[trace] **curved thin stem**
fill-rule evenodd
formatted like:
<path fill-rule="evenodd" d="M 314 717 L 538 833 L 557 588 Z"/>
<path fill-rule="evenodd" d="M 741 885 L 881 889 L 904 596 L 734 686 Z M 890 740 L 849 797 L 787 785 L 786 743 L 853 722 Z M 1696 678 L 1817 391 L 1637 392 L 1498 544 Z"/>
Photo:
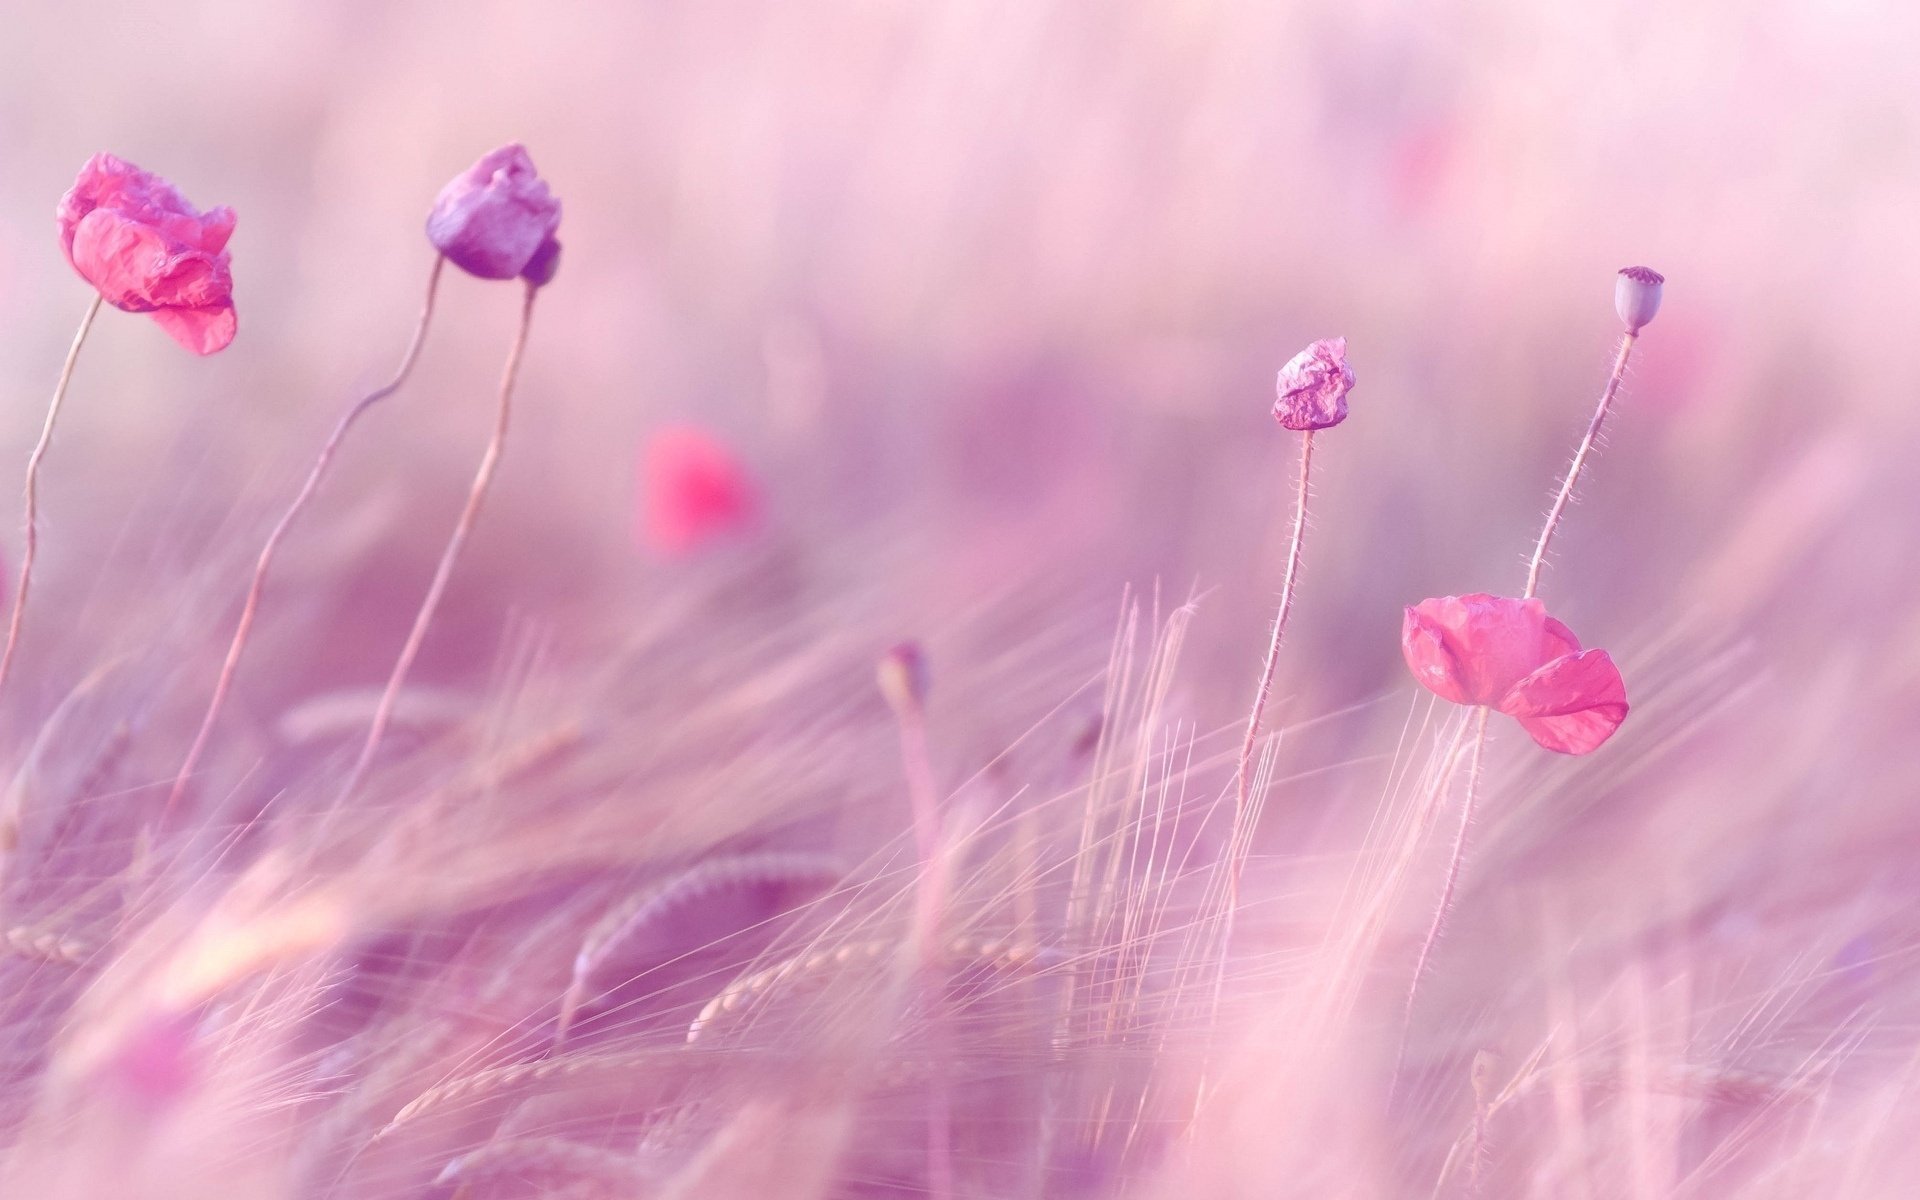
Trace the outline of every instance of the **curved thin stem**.
<path fill-rule="evenodd" d="M 1281 645 L 1293 603 L 1299 572 L 1305 528 L 1314 432 L 1308 429 L 1302 435 L 1292 533 L 1279 606 L 1272 629 L 1270 642 L 1239 754 L 1236 775 L 1236 803 L 1229 872 L 1229 915 L 1238 908 L 1243 859 L 1238 844 L 1247 834 L 1246 826 L 1251 819 L 1250 788 L 1251 762 L 1265 708 L 1269 700 Z"/>
<path fill-rule="evenodd" d="M 1443 890 L 1432 922 L 1419 952 L 1408 991 L 1401 1035 L 1391 1077 L 1389 1096 L 1397 1092 L 1411 1028 L 1413 1010 L 1419 987 L 1450 912 L 1469 838 L 1481 771 L 1481 763 L 1490 708 L 1481 706 L 1476 713 L 1460 827 L 1453 848 Z"/>
<path fill-rule="evenodd" d="M 340 419 L 317 456 L 304 483 L 262 546 L 231 643 L 198 731 L 175 779 L 162 812 L 163 823 L 176 809 L 207 746 L 229 692 L 253 627 L 270 569 L 281 544 L 296 520 L 313 498 L 347 432 L 369 408 L 396 392 L 409 376 L 419 356 L 433 313 L 438 286 L 446 260 L 443 256 L 436 256 L 427 284 L 425 296 L 413 334 L 396 372 L 386 383 L 357 400 Z"/>
<path fill-rule="evenodd" d="M 1587 460 L 1594 448 L 1613 399 L 1620 385 L 1637 333 L 1629 329 L 1623 336 L 1611 374 L 1583 439 L 1568 469 L 1557 497 L 1547 517 L 1531 559 L 1523 598 L 1533 598 L 1537 593 L 1540 575 L 1551 540 L 1570 501 L 1574 489 Z"/>
<path fill-rule="evenodd" d="M 365 742 L 340 793 L 339 802 L 343 805 L 357 788 L 377 754 L 397 700 L 449 582 L 460 553 L 474 526 L 503 451 L 511 413 L 511 395 L 529 333 L 537 287 L 527 284 L 520 320 L 503 372 L 493 433 L 478 467 L 464 507 L 440 559 L 433 578 L 375 710 Z"/>
<path fill-rule="evenodd" d="M 103 304 L 103 298 L 96 293 L 86 308 L 57 381 L 39 439 L 29 458 L 24 483 L 25 519 L 22 563 L 4 649 L 0 654 L 0 690 L 4 690 L 19 641 L 37 548 L 37 477 L 40 465 L 51 444 L 56 422 L 80 352 L 90 329 Z"/>

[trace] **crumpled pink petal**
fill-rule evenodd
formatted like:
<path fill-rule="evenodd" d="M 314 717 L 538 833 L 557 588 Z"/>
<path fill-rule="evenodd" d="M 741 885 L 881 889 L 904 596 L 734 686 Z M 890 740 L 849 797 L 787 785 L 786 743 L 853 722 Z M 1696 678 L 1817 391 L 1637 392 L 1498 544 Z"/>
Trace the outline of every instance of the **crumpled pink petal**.
<path fill-rule="evenodd" d="M 189 351 L 203 356 L 217 352 L 232 342 L 237 331 L 237 314 L 231 302 L 221 306 L 198 308 L 172 308 L 158 309 L 149 314 L 165 333 Z"/>
<path fill-rule="evenodd" d="M 510 279 L 522 275 L 557 230 L 561 215 L 561 203 L 552 195 L 522 144 L 512 143 L 491 151 L 444 187 L 430 211 L 426 228 L 430 242 L 458 267 L 482 279 Z"/>
<path fill-rule="evenodd" d="M 1500 712 L 1516 717 L 1524 729 L 1545 749 L 1575 755 L 1590 753 L 1604 743 L 1623 722 L 1629 710 L 1623 678 L 1606 650 L 1593 649 L 1571 654 L 1550 661 L 1515 684 L 1497 705 Z"/>
<path fill-rule="evenodd" d="M 1411 672 L 1421 684 L 1450 702 L 1472 705 L 1496 705 L 1519 680 L 1554 658 L 1580 650 L 1573 631 L 1547 614 L 1542 602 L 1476 593 L 1459 596 L 1429 598 L 1404 610 L 1402 652 Z"/>
<path fill-rule="evenodd" d="M 55 212 L 62 247 L 74 269 L 99 291 L 104 301 L 125 311 L 148 313 L 180 344 L 201 355 L 217 352 L 231 342 L 235 331 L 230 258 L 225 248 L 235 228 L 235 213 L 225 206 L 199 213 L 170 183 L 112 155 L 98 154 L 88 161 Z"/>
<path fill-rule="evenodd" d="M 1348 416 L 1347 394 L 1355 384 L 1354 373 L 1346 361 L 1346 341 L 1343 336 L 1315 341 L 1289 361 L 1278 374 L 1273 416 L 1283 427 L 1298 431 L 1319 430 L 1339 424 Z"/>

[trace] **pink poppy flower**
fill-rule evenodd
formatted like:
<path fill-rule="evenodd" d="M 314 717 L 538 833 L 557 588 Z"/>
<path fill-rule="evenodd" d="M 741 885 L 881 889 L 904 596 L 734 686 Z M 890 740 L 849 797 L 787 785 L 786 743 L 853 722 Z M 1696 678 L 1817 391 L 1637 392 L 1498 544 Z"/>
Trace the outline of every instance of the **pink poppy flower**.
<path fill-rule="evenodd" d="M 229 253 L 224 249 L 236 226 L 234 210 L 221 206 L 199 213 L 168 181 L 104 152 L 89 159 L 56 209 L 61 246 L 76 271 L 99 291 L 105 302 L 125 311 L 147 313 L 178 343 L 197 354 L 208 355 L 225 348 L 236 334 Z"/>
<path fill-rule="evenodd" d="M 759 513 L 759 492 L 746 468 L 725 444 L 701 428 L 685 424 L 657 430 L 643 448 L 640 465 L 642 501 L 638 533 L 644 544 L 666 557 L 684 557 L 752 525 Z"/>
<path fill-rule="evenodd" d="M 1354 373 L 1346 361 L 1346 340 L 1342 337 L 1317 340 L 1289 361 L 1278 373 L 1277 398 L 1272 410 L 1274 418 L 1285 428 L 1298 431 L 1324 429 L 1341 423 L 1348 415 L 1347 395 L 1355 383 Z"/>
<path fill-rule="evenodd" d="M 1405 610 L 1401 648 L 1410 671 L 1423 686 L 1453 703 L 1490 706 L 1517 719 L 1539 745 L 1564 754 L 1586 754 L 1600 747 L 1625 719 L 1629 708 L 1621 675 L 1605 650 L 1583 650 L 1571 630 L 1549 615 L 1538 599 L 1517 599 L 1480 593 L 1427 599 Z"/>
<path fill-rule="evenodd" d="M 550 255 L 542 253 L 557 231 L 561 215 L 561 203 L 552 195 L 523 146 L 513 142 L 489 152 L 444 187 L 430 211 L 426 229 L 431 243 L 458 267 L 478 277 L 488 279 L 512 279 L 535 267 L 551 279 L 551 268 L 557 264 L 557 242 Z M 546 279 L 535 279 L 535 287 Z"/>

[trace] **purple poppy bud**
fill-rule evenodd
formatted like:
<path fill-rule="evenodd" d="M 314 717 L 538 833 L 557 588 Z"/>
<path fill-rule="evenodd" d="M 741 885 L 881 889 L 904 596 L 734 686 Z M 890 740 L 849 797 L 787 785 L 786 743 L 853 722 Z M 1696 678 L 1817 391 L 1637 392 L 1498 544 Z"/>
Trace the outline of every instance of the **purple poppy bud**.
<path fill-rule="evenodd" d="M 436 199 L 427 221 L 427 235 L 434 246 L 458 267 L 482 279 L 511 279 L 521 275 L 556 233 L 562 207 L 537 172 L 524 147 L 514 142 L 487 153 L 471 168 L 448 183 Z M 557 265 L 557 244 L 547 269 Z"/>

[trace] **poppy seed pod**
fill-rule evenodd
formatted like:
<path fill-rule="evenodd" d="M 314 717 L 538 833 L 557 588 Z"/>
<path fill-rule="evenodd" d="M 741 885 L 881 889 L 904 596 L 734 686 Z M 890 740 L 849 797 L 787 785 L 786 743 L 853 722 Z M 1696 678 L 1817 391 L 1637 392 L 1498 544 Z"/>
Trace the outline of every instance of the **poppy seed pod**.
<path fill-rule="evenodd" d="M 1615 296 L 1616 310 L 1629 332 L 1636 333 L 1653 319 L 1660 307 L 1664 278 L 1661 274 L 1643 266 L 1634 266 L 1620 270 L 1617 275 Z"/>

